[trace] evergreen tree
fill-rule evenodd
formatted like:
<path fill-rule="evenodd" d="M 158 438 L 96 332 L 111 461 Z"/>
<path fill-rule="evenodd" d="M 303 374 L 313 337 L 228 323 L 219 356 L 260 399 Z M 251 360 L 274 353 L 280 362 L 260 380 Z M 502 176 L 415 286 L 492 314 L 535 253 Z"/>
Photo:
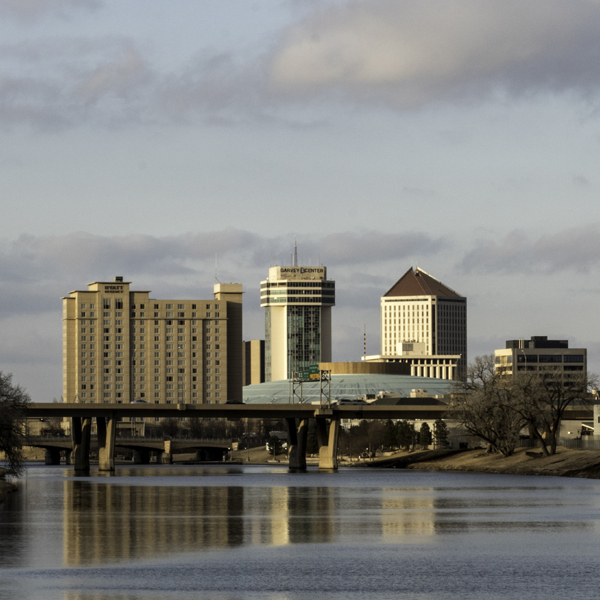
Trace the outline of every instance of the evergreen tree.
<path fill-rule="evenodd" d="M 446 423 L 441 419 L 437 419 L 434 424 L 433 432 L 435 444 L 438 448 L 443 448 L 447 446 L 448 442 L 448 428 Z"/>
<path fill-rule="evenodd" d="M 405 420 L 401 420 L 403 421 L 398 422 L 397 429 L 397 441 L 399 446 L 404 449 L 408 450 L 414 442 L 414 424 L 409 423 Z"/>
<path fill-rule="evenodd" d="M 428 424 L 425 421 L 421 426 L 419 434 L 419 444 L 424 447 L 429 446 L 432 441 L 432 435 L 431 430 Z"/>
<path fill-rule="evenodd" d="M 391 419 L 388 419 L 384 425 L 383 438 L 383 444 L 385 448 L 393 449 L 398 446 L 397 439 L 397 428 Z"/>

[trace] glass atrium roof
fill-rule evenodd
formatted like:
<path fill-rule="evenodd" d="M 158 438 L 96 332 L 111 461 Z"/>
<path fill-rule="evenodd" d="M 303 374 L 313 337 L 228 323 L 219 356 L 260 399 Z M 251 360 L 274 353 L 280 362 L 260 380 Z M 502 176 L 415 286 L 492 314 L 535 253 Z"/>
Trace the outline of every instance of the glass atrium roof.
<path fill-rule="evenodd" d="M 376 394 L 383 392 L 409 397 L 412 389 L 425 390 L 428 396 L 442 395 L 448 393 L 454 381 L 405 375 L 377 374 L 341 374 L 331 376 L 331 399 L 355 399 L 366 394 Z M 277 380 L 243 387 L 243 403 L 287 403 L 291 401 L 291 386 L 289 380 Z M 303 402 L 319 401 L 320 386 L 318 381 L 303 383 L 302 388 Z"/>

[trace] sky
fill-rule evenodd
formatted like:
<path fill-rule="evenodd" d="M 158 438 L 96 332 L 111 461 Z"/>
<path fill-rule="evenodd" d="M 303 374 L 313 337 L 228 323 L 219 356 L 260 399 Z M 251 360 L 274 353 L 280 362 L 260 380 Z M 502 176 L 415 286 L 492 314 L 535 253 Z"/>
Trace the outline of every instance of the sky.
<path fill-rule="evenodd" d="M 7 372 L 38 401 L 49 401 L 62 395 L 62 297 L 93 282 L 120 276 L 156 298 L 210 298 L 215 280 L 244 284 L 244 339 L 264 338 L 264 309 L 260 309 L 259 286 L 271 266 L 289 264 L 295 238 L 301 264 L 325 264 L 337 288 L 333 320 L 333 360 L 360 360 L 366 325 L 368 354 L 380 353 L 380 297 L 411 267 L 420 267 L 468 299 L 468 358 L 504 347 L 506 340 L 542 335 L 588 349 L 588 369 L 600 374 L 600 322 L 597 317 L 600 286 L 600 0 L 195 0 L 0 0 L 0 371 Z"/>

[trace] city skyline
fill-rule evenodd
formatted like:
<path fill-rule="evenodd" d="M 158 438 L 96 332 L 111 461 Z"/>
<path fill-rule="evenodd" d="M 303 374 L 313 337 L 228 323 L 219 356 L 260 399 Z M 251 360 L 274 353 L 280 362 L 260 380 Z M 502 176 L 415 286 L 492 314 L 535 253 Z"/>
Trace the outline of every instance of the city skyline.
<path fill-rule="evenodd" d="M 595 0 L 478 2 L 473 0 L 415 1 L 276 0 L 272 3 L 166 3 L 159 1 L 50 0 L 26 3 L 0 0 L 1 31 L 0 120 L 4 142 L 0 151 L 0 340 L 0 367 L 42 402 L 61 395 L 60 297 L 75 285 L 120 274 L 161 298 L 209 298 L 215 280 L 244 284 L 244 339 L 263 338 L 264 323 L 258 288 L 268 266 L 288 263 L 295 235 L 305 264 L 326 264 L 338 290 L 332 325 L 334 360 L 359 360 L 365 323 L 369 354 L 380 351 L 378 299 L 409 266 L 423 267 L 469 298 L 469 357 L 492 352 L 507 340 L 544 334 L 588 349 L 588 371 L 600 373 L 600 327 L 596 315 L 600 268 L 600 214 L 597 167 L 600 150 L 600 117 L 596 108 L 599 90 L 600 3 Z"/>

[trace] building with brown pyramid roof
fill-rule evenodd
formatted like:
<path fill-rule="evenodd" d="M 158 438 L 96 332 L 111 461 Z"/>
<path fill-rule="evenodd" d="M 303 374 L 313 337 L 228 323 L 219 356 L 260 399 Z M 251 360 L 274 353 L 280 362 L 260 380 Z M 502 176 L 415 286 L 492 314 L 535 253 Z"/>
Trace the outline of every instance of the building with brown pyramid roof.
<path fill-rule="evenodd" d="M 460 376 L 465 372 L 467 360 L 467 299 L 420 268 L 411 268 L 381 297 L 381 355 L 383 359 L 410 355 L 412 345 L 413 351 L 418 352 L 420 361 L 427 357 L 459 356 L 456 366 L 456 375 Z M 419 372 L 425 376 L 434 376 L 438 371 L 432 369 Z"/>

